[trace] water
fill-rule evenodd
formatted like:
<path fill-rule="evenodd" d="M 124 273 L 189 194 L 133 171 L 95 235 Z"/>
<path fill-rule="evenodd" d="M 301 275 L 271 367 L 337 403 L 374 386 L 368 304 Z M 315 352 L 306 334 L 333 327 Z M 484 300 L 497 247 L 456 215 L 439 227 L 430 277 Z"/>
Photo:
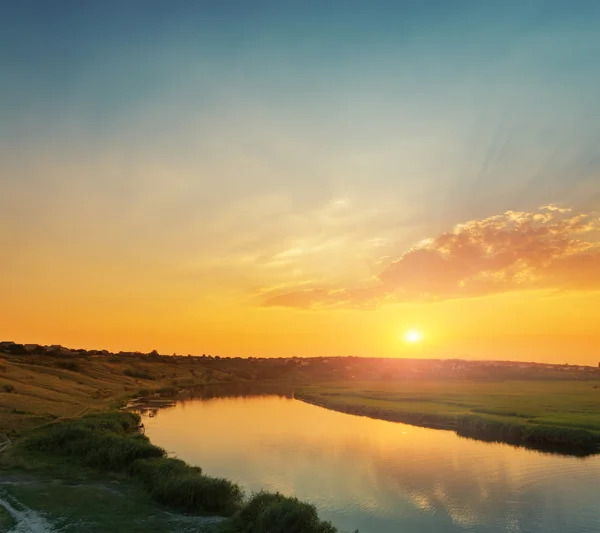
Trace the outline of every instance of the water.
<path fill-rule="evenodd" d="M 502 444 L 492 444 L 461 438 L 452 432 L 422 428 L 339 413 L 280 396 L 258 396 L 185 401 L 158 411 L 153 418 L 145 417 L 146 432 L 153 442 L 188 462 L 202 467 L 206 474 L 232 479 L 249 491 L 264 489 L 297 496 L 316 505 L 322 518 L 330 520 L 340 529 L 352 531 L 357 528 L 363 533 L 451 533 L 466 532 L 489 533 L 600 533 L 600 457 L 579 458 L 550 455 Z"/>

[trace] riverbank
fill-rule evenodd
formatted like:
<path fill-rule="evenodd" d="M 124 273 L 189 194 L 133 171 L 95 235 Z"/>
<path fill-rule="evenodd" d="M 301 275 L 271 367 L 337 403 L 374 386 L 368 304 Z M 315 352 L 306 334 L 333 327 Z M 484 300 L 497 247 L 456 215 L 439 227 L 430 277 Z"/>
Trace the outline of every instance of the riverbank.
<path fill-rule="evenodd" d="M 183 389 L 210 383 L 228 383 L 245 379 L 240 369 L 243 365 L 231 363 L 219 369 L 194 358 L 151 356 L 92 356 L 34 354 L 24 355 L 0 354 L 0 433 L 10 435 L 65 417 L 74 417 L 86 413 L 104 411 L 118 407 L 129 398 L 152 393 L 156 391 L 175 393 Z"/>
<path fill-rule="evenodd" d="M 141 433 L 139 416 L 130 412 L 106 412 L 58 422 L 26 433 L 0 456 L 3 473 L 0 489 L 0 522 L 4 530 L 15 531 L 27 530 L 27 524 L 37 524 L 37 532 L 50 533 L 60 527 L 60 532 L 143 531 L 164 532 L 196 531 L 220 533 L 337 533 L 330 523 L 319 520 L 314 506 L 277 494 L 262 493 L 248 497 L 238 485 L 228 480 L 204 475 L 201 469 L 167 456 L 164 450 L 154 445 Z"/>
<path fill-rule="evenodd" d="M 453 381 L 407 381 L 392 383 L 339 383 L 306 387 L 296 390 L 295 397 L 300 400 L 340 412 L 437 429 L 454 430 L 458 435 L 485 441 L 502 442 L 536 449 L 573 455 L 588 455 L 600 452 L 600 384 L 594 381 L 503 381 L 499 382 Z"/>

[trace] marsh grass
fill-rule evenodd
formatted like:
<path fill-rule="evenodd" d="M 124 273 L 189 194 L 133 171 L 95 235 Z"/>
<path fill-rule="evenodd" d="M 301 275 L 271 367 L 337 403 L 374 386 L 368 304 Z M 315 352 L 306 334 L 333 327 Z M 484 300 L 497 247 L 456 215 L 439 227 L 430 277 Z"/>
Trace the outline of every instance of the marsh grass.
<path fill-rule="evenodd" d="M 339 383 L 307 387 L 295 393 L 296 398 L 321 406 L 342 412 L 427 427 L 454 430 L 461 436 L 483 440 L 526 446 L 535 449 L 573 455 L 587 455 L 600 451 L 600 397 L 594 381 L 514 381 L 483 383 L 465 380 L 425 381 L 407 380 L 393 383 Z"/>
<path fill-rule="evenodd" d="M 329 522 L 320 520 L 317 513 L 315 506 L 301 501 L 293 497 L 288 497 L 278 493 L 259 492 L 251 497 L 245 506 L 227 523 L 223 525 L 224 532 L 231 533 L 336 533 L 337 529 Z"/>
<path fill-rule="evenodd" d="M 141 483 L 152 498 L 163 505 L 192 512 L 230 515 L 239 508 L 243 500 L 243 492 L 239 486 L 227 480 L 203 475 L 200 468 L 190 466 L 182 461 L 167 457 L 163 449 L 152 444 L 146 437 L 137 431 L 140 423 L 139 416 L 128 411 L 104 414 L 95 414 L 76 419 L 58 422 L 35 431 L 21 442 L 24 452 L 68 458 L 70 464 L 75 463 L 102 471 L 123 474 Z"/>

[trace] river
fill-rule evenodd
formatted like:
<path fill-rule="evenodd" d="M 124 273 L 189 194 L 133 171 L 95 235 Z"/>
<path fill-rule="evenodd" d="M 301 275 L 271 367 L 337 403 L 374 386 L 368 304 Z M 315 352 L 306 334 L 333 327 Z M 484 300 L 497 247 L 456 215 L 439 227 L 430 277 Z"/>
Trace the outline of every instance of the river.
<path fill-rule="evenodd" d="M 547 454 L 502 444 L 488 443 L 462 438 L 450 431 L 435 430 L 338 413 L 280 395 L 185 400 L 144 417 L 146 433 L 152 441 L 188 463 L 201 466 L 205 474 L 232 479 L 250 492 L 264 489 L 292 495 L 315 504 L 322 518 L 330 520 L 342 530 L 364 533 L 600 533 L 600 456 L 580 458 Z"/>

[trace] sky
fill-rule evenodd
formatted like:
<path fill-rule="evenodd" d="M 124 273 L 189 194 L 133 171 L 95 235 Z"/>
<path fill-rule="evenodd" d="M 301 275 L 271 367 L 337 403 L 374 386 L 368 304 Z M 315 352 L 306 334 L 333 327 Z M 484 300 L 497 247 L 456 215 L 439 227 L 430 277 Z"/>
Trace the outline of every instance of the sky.
<path fill-rule="evenodd" d="M 595 364 L 600 360 L 600 47 L 600 3 L 593 1 L 357 0 L 285 2 L 265 0 L 82 2 L 74 0 L 0 0 L 0 333 L 1 339 L 76 347 L 239 356 L 310 356 L 453 357 Z M 423 340 L 411 346 L 402 341 L 405 331 L 420 330 Z"/>

